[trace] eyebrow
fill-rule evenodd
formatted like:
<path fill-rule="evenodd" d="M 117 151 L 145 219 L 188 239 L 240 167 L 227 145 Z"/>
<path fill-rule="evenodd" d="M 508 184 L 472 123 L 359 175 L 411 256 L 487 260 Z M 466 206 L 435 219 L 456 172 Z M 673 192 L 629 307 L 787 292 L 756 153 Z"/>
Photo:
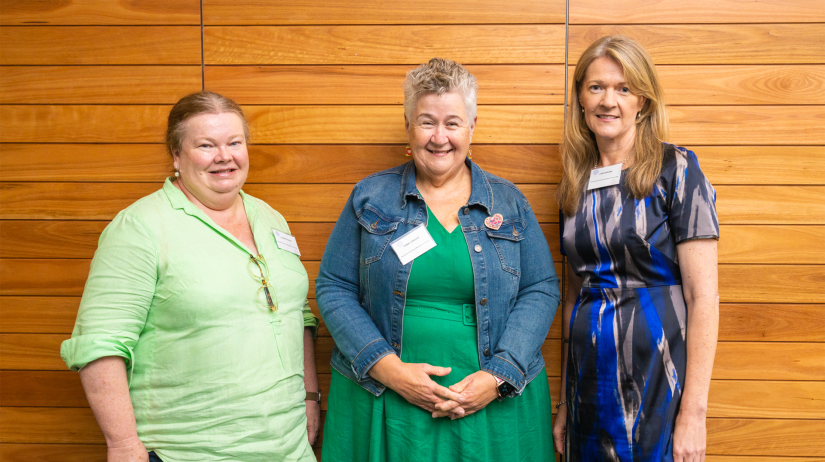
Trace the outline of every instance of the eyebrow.
<path fill-rule="evenodd" d="M 422 113 L 418 115 L 417 119 L 423 117 L 427 117 L 432 119 L 436 119 L 436 117 L 428 113 Z M 456 114 L 452 114 L 447 116 L 447 119 L 457 118 L 461 120 L 463 120 L 464 119 L 460 116 Z"/>

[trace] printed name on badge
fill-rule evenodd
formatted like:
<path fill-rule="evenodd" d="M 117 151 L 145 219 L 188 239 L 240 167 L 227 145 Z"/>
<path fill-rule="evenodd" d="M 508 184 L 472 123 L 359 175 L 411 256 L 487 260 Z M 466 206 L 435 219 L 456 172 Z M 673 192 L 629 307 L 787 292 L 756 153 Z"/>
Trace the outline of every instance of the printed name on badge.
<path fill-rule="evenodd" d="M 402 264 L 405 265 L 419 256 L 436 246 L 436 244 L 427 230 L 425 225 L 421 224 L 405 234 L 390 244 L 397 255 Z"/>
<path fill-rule="evenodd" d="M 299 256 L 301 255 L 295 237 L 288 234 L 283 233 L 273 229 L 273 234 L 274 234 L 277 246 L 282 250 L 284 250 Z"/>
<path fill-rule="evenodd" d="M 597 189 L 608 186 L 619 184 L 621 176 L 622 164 L 619 164 L 611 166 L 591 170 L 591 173 L 588 185 L 587 190 Z"/>

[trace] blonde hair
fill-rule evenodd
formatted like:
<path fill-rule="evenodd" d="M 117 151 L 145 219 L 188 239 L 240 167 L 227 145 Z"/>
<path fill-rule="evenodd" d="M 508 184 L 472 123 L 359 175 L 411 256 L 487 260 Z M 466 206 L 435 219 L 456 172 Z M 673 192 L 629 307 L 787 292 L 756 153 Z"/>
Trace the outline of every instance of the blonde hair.
<path fill-rule="evenodd" d="M 641 45 L 629 38 L 617 35 L 603 37 L 592 44 L 583 52 L 576 66 L 561 149 L 563 168 L 563 176 L 557 191 L 557 198 L 561 210 L 568 216 L 574 215 L 577 211 L 581 195 L 589 178 L 589 172 L 599 160 L 599 154 L 594 135 L 587 126 L 579 99 L 585 75 L 590 64 L 599 57 L 606 57 L 617 63 L 623 70 L 624 76 L 631 93 L 646 99 L 636 123 L 634 163 L 628 170 L 625 184 L 634 197 L 641 199 L 649 195 L 661 170 L 663 158 L 663 149 L 661 143 L 668 141 L 669 127 L 663 93 L 655 67 L 650 57 Z"/>
<path fill-rule="evenodd" d="M 404 94 L 404 108 L 406 119 L 411 120 L 413 111 L 419 97 L 426 93 L 434 93 L 438 95 L 455 92 L 463 97 L 470 123 L 475 119 L 477 112 L 476 104 L 478 88 L 477 79 L 460 64 L 447 59 L 433 58 L 429 62 L 409 71 L 403 84 Z"/>
<path fill-rule="evenodd" d="M 185 122 L 190 118 L 202 114 L 234 113 L 240 118 L 244 131 L 245 141 L 249 141 L 249 129 L 242 110 L 234 101 L 219 94 L 208 91 L 203 91 L 183 96 L 173 107 L 168 115 L 166 138 L 166 146 L 170 155 L 180 150 L 185 136 L 186 127 Z"/>

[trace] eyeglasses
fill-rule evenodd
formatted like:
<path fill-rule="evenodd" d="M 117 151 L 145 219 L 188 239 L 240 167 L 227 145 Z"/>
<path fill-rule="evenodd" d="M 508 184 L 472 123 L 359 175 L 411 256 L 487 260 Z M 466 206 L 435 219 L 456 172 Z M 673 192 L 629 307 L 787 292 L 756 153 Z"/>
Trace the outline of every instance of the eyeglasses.
<path fill-rule="evenodd" d="M 269 269 L 262 255 L 250 255 L 249 271 L 255 279 L 261 282 L 262 286 L 258 289 L 257 296 L 258 300 L 263 306 L 267 306 L 270 310 L 274 312 L 278 310 L 278 303 L 274 290 L 270 290 L 270 287 L 267 281 L 269 277 Z"/>

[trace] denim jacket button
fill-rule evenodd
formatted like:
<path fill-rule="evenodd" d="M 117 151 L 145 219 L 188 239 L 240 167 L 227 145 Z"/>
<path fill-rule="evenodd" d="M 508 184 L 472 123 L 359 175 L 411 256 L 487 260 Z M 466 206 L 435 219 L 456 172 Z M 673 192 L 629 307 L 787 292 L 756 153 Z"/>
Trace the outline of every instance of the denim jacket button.
<path fill-rule="evenodd" d="M 486 356 L 490 356 L 490 349 L 488 348 L 486 348 L 483 353 Z"/>
<path fill-rule="evenodd" d="M 480 301 L 480 304 L 483 306 L 487 304 L 487 300 L 486 298 L 482 298 Z"/>
<path fill-rule="evenodd" d="M 464 215 L 468 215 L 469 213 L 469 209 L 468 207 L 464 207 L 463 209 L 463 213 Z"/>
<path fill-rule="evenodd" d="M 480 253 L 482 251 L 482 247 L 478 244 L 474 246 L 474 251 L 478 253 Z"/>

